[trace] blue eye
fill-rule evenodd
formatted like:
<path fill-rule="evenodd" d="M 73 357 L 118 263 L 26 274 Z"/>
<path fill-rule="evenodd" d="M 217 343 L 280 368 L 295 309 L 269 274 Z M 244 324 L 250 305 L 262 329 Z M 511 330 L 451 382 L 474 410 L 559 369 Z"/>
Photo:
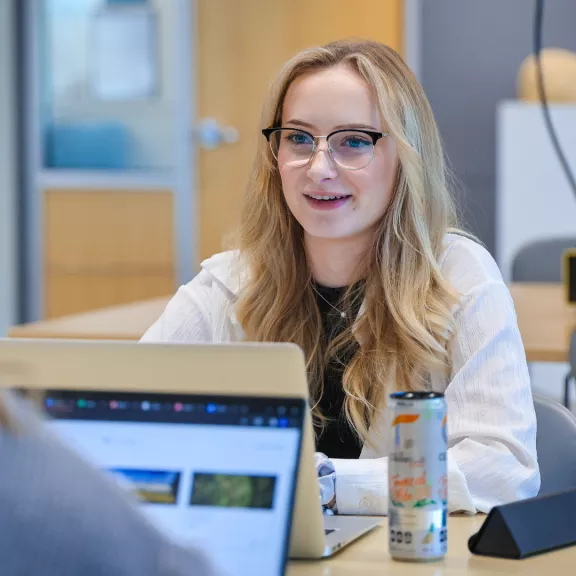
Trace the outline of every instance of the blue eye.
<path fill-rule="evenodd" d="M 289 133 L 284 137 L 291 143 L 298 145 L 308 144 L 312 144 L 313 140 L 307 135 L 299 132 L 295 132 L 293 133 Z"/>
<path fill-rule="evenodd" d="M 345 139 L 342 144 L 351 148 L 357 149 L 372 145 L 372 141 L 356 136 L 352 136 Z"/>

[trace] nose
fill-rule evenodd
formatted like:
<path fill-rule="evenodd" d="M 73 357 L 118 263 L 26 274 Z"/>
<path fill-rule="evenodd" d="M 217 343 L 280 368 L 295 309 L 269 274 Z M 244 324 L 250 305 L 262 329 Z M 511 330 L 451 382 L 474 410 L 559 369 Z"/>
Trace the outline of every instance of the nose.
<path fill-rule="evenodd" d="M 336 167 L 328 151 L 328 145 L 325 140 L 320 142 L 314 153 L 307 170 L 307 174 L 314 182 L 320 182 L 327 179 L 334 179 L 338 174 Z"/>

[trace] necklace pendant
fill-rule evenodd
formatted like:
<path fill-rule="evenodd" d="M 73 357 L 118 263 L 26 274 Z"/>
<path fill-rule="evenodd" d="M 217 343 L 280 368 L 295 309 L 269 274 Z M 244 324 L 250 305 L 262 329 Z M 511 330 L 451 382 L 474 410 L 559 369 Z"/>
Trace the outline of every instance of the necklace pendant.
<path fill-rule="evenodd" d="M 346 318 L 346 312 L 340 312 L 340 316 L 343 318 Z"/>

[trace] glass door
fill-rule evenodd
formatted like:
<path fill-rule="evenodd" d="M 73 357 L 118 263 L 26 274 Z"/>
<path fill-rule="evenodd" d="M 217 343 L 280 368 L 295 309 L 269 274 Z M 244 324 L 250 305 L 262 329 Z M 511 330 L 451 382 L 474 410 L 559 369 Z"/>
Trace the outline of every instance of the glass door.
<path fill-rule="evenodd" d="M 192 277 L 197 265 L 194 188 L 195 154 L 190 136 L 193 114 L 193 3 L 187 0 L 25 0 L 27 61 L 26 65 L 27 173 L 25 226 L 27 230 L 25 289 L 27 320 L 55 316 L 167 294 Z"/>

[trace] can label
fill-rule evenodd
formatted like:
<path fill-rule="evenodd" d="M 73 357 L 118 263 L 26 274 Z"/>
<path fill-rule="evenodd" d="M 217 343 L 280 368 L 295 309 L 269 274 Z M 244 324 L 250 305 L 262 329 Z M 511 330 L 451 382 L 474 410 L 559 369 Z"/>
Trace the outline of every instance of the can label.
<path fill-rule="evenodd" d="M 398 394 L 392 396 L 389 406 L 392 432 L 392 446 L 389 457 L 389 546 L 392 556 L 399 559 L 420 560 L 430 560 L 443 557 L 447 551 L 447 426 L 446 404 L 442 395 L 431 394 L 426 399 L 415 393 L 405 393 L 406 398 L 398 398 Z"/>

